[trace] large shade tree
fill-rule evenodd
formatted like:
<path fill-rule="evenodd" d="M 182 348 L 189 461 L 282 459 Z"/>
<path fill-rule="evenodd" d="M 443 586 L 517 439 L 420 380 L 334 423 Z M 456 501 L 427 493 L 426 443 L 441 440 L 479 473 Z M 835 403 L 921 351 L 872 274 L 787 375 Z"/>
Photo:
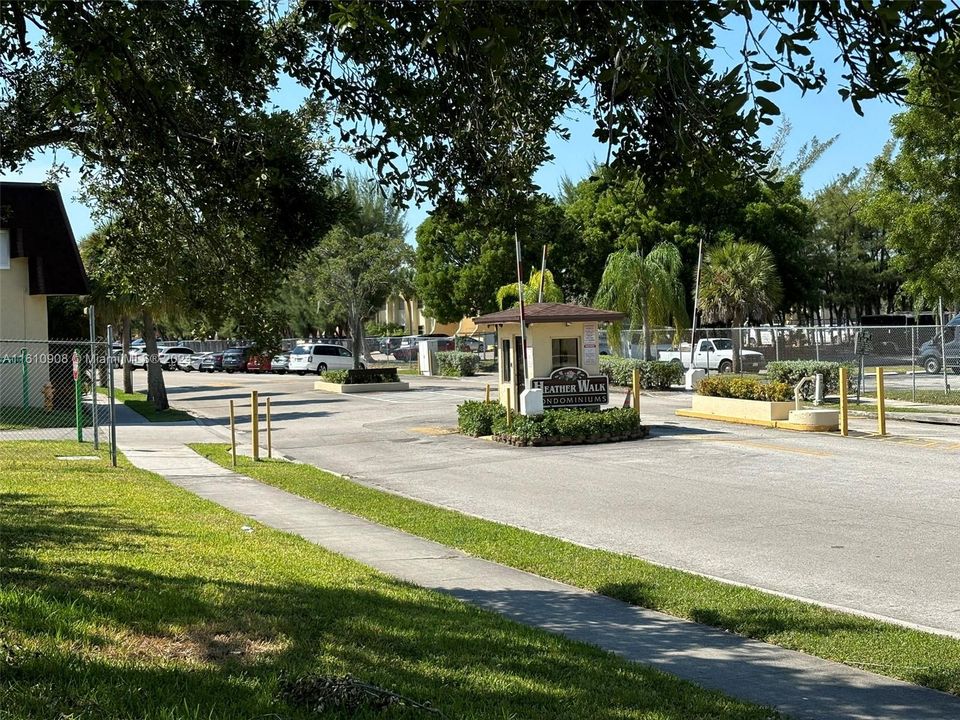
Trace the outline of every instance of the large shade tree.
<path fill-rule="evenodd" d="M 687 321 L 681 272 L 681 255 L 672 243 L 660 243 L 644 255 L 639 248 L 633 250 L 621 249 L 608 256 L 596 297 L 598 307 L 619 311 L 628 317 L 630 331 L 641 328 L 641 353 L 644 360 L 650 360 L 652 326 L 673 323 L 678 327 L 684 327 Z M 621 322 L 611 325 L 608 342 L 615 353 L 621 354 Z"/>
<path fill-rule="evenodd" d="M 719 322 L 728 324 L 734 328 L 735 351 L 733 361 L 733 371 L 741 371 L 741 353 L 742 333 L 736 329 L 743 327 L 748 320 L 769 320 L 778 306 L 783 292 L 774 257 L 768 248 L 757 243 L 740 242 L 730 239 L 707 251 L 700 281 L 698 306 L 706 322 Z"/>
<path fill-rule="evenodd" d="M 949 305 L 960 308 L 960 174 L 960 114 L 941 111 L 938 106 L 937 89 L 920 66 L 912 70 L 908 98 L 911 107 L 891 119 L 894 147 L 875 161 L 873 168 L 878 176 L 878 188 L 862 213 L 863 220 L 886 230 L 886 240 L 893 252 L 893 264 L 904 276 L 904 289 L 916 305 L 934 306 L 940 298 Z"/>
<path fill-rule="evenodd" d="M 859 111 L 860 101 L 879 96 L 901 98 L 905 90 L 902 53 L 914 53 L 942 105 L 957 102 L 957 49 L 949 44 L 960 28 L 960 8 L 944 3 L 820 3 L 800 2 L 616 3 L 479 1 L 389 4 L 372 0 L 316 2 L 168 0 L 148 3 L 42 0 L 8 0 L 0 5 L 0 168 L 17 170 L 39 150 L 58 148 L 75 152 L 87 166 L 107 169 L 106 180 L 119 186 L 165 183 L 186 205 L 213 208 L 249 180 L 231 171 L 237 163 L 257 164 L 263 155 L 245 129 L 243 117 L 264 107 L 283 70 L 308 89 L 312 104 L 334 106 L 337 131 L 374 170 L 406 197 L 469 195 L 519 196 L 532 189 L 532 172 L 552 156 L 547 139 L 552 131 L 565 132 L 564 119 L 572 109 L 591 112 L 597 138 L 610 144 L 613 165 L 641 169 L 651 187 L 662 177 L 747 161 L 764 166 L 755 128 L 778 114 L 774 97 L 785 82 L 813 92 L 828 85 L 816 42 L 827 36 L 836 42 L 825 53 L 845 68 L 839 91 Z M 730 69 L 711 60 L 718 34 L 740 27 L 742 55 Z"/>

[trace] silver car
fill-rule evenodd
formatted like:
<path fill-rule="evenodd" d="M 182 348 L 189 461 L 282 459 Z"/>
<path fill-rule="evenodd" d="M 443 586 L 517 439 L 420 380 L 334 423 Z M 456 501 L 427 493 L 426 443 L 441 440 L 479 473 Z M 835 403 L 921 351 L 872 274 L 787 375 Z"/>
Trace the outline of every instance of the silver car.
<path fill-rule="evenodd" d="M 187 372 L 195 371 L 200 371 L 203 358 L 210 354 L 210 352 L 201 352 L 197 353 L 193 353 L 188 355 L 184 354 L 180 355 L 177 359 L 177 367 L 181 370 Z"/>

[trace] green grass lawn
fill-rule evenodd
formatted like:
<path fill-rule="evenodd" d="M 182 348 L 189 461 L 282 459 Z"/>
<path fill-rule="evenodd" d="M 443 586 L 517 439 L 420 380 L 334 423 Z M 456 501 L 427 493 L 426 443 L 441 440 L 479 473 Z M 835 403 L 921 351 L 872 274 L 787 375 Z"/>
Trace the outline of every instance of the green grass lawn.
<path fill-rule="evenodd" d="M 926 633 L 839 612 L 659 566 L 634 557 L 580 546 L 569 542 L 466 515 L 370 488 L 307 465 L 275 461 L 254 462 L 248 458 L 238 458 L 238 472 L 341 510 L 457 548 L 474 555 L 633 603 L 825 658 L 960 695 L 960 640 Z M 230 467 L 229 446 L 216 444 L 192 445 L 196 451 L 225 467 Z"/>
<path fill-rule="evenodd" d="M 58 461 L 53 456 L 66 448 L 40 442 L 0 443 L 0 631 L 0 717 L 21 720 L 173 720 L 302 719 L 318 717 L 572 718 L 675 720 L 695 719 L 758 720 L 777 716 L 769 710 L 732 700 L 603 651 L 515 623 L 442 595 L 394 580 L 294 536 L 271 530 L 121 462 L 116 470 L 103 461 Z M 314 713 L 278 697 L 281 681 L 312 674 L 352 677 L 443 711 L 441 716 L 402 706 L 376 711 Z M 91 454 L 89 446 L 74 446 L 74 454 Z"/>
<path fill-rule="evenodd" d="M 176 422 L 193 420 L 193 416 L 185 411 L 172 408 L 162 411 L 157 411 L 147 399 L 146 394 L 137 392 L 127 393 L 115 388 L 115 399 L 136 412 L 151 422 Z M 98 388 L 102 394 L 109 394 L 105 388 Z"/>
<path fill-rule="evenodd" d="M 0 408 L 0 431 L 7 430 L 18 430 L 40 428 L 74 428 L 76 422 L 75 409 L 49 411 L 36 407 L 30 407 L 25 409 L 21 406 L 6 406 Z M 90 424 L 90 413 L 83 409 L 83 425 Z"/>
<path fill-rule="evenodd" d="M 941 390 L 916 390 L 916 402 L 927 404 L 944 405 L 956 405 L 960 406 L 960 392 L 953 391 L 949 393 L 945 393 Z M 905 401 L 913 401 L 914 395 L 912 390 L 908 389 L 896 389 L 884 388 L 884 395 L 886 399 Z M 960 384 L 960 380 L 950 378 L 954 384 Z"/>

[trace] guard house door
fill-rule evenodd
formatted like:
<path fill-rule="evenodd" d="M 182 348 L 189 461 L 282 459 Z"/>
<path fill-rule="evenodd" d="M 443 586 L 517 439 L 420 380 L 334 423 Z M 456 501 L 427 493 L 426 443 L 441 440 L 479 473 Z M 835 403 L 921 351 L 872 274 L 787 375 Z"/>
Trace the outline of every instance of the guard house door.
<path fill-rule="evenodd" d="M 516 411 L 519 412 L 520 408 L 520 395 L 525 389 L 524 361 L 523 354 L 523 344 L 521 336 L 515 336 L 513 340 L 514 358 L 514 390 L 512 402 Z"/>

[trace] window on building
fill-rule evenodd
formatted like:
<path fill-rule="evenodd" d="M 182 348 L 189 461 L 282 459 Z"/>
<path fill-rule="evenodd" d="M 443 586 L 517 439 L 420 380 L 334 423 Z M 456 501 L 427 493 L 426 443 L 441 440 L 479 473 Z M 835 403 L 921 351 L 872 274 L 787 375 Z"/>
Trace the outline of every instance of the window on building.
<path fill-rule="evenodd" d="M 0 270 L 10 269 L 10 239 L 8 230 L 0 230 Z"/>
<path fill-rule="evenodd" d="M 558 338 L 552 340 L 552 370 L 564 367 L 579 367 L 579 338 Z"/>

